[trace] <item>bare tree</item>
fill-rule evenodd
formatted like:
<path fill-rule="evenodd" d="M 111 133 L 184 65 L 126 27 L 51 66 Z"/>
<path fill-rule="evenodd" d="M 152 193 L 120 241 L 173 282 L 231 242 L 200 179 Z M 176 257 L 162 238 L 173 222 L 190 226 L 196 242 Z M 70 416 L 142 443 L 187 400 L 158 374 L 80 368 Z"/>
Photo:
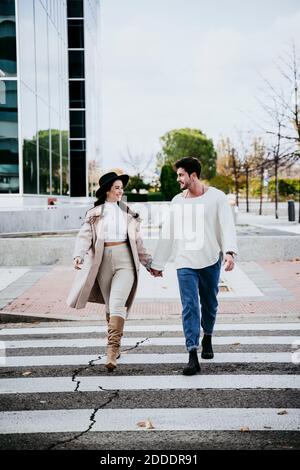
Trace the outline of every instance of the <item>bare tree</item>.
<path fill-rule="evenodd" d="M 242 162 L 238 152 L 237 148 L 229 138 L 222 138 L 218 145 L 218 153 L 219 159 L 217 165 L 218 171 L 227 176 L 232 176 L 234 181 L 235 194 L 236 198 L 236 205 L 239 206 L 240 179 L 242 172 Z"/>
<path fill-rule="evenodd" d="M 244 132 L 243 134 L 241 131 L 237 131 L 239 139 L 240 148 L 239 155 L 240 153 L 242 163 L 241 168 L 241 172 L 245 175 L 246 181 L 246 212 L 249 213 L 249 184 L 250 174 L 254 171 L 256 162 L 254 156 L 252 149 L 253 145 L 253 138 L 248 131 L 246 137 Z M 252 143 L 249 139 L 249 136 L 252 140 Z"/>
<path fill-rule="evenodd" d="M 286 52 L 284 57 L 280 57 L 278 67 L 281 76 L 283 80 L 283 89 L 275 88 L 269 81 L 264 80 L 269 92 L 268 94 L 272 104 L 267 106 L 263 105 L 268 115 L 273 117 L 275 122 L 275 126 L 268 127 L 265 132 L 275 140 L 272 150 L 275 176 L 275 215 L 278 219 L 278 213 L 277 209 L 278 201 L 278 168 L 281 166 L 289 167 L 295 164 L 300 159 L 300 114 L 299 97 L 300 75 L 299 58 L 297 54 L 295 43 L 292 43 L 291 52 Z M 300 178 L 299 181 L 299 217 L 298 219 L 300 224 Z"/>
<path fill-rule="evenodd" d="M 260 202 L 259 207 L 259 215 L 262 215 L 263 193 L 264 183 L 264 178 L 265 172 L 270 155 L 269 153 L 266 153 L 265 145 L 262 139 L 258 137 L 255 137 L 252 142 L 251 149 L 253 165 L 253 174 L 258 176 L 260 184 L 259 193 Z"/>
<path fill-rule="evenodd" d="M 300 80 L 299 57 L 297 57 L 296 45 L 293 43 L 291 48 L 291 52 L 286 52 L 284 57 L 280 57 L 278 67 L 283 81 L 284 91 L 276 88 L 267 80 L 264 81 L 268 86 L 276 106 L 286 110 L 286 122 L 282 124 L 281 133 L 281 137 L 284 139 L 297 144 L 297 149 L 295 149 L 296 154 L 300 147 L 300 117 L 299 94 Z M 268 130 L 266 133 L 276 135 L 278 131 L 272 130 Z"/>
<path fill-rule="evenodd" d="M 133 172 L 134 176 L 141 178 L 143 177 L 145 173 L 153 162 L 154 160 L 154 156 L 152 155 L 147 159 L 146 160 L 142 154 L 136 154 L 134 155 L 130 150 L 128 146 L 127 147 L 127 153 L 126 157 L 122 156 L 122 160 L 124 164 L 128 166 Z"/>

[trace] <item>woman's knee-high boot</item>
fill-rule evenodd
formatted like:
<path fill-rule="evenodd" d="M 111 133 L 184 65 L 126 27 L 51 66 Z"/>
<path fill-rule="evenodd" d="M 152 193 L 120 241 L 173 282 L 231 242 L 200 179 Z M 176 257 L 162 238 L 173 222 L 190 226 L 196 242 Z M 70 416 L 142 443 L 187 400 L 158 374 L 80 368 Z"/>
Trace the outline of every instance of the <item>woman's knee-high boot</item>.
<path fill-rule="evenodd" d="M 111 370 L 115 369 L 117 364 L 116 361 L 120 354 L 120 350 L 121 338 L 123 334 L 124 324 L 124 318 L 115 315 L 111 315 L 109 320 L 108 327 L 108 336 L 107 351 L 107 355 L 106 368 L 111 371 Z"/>

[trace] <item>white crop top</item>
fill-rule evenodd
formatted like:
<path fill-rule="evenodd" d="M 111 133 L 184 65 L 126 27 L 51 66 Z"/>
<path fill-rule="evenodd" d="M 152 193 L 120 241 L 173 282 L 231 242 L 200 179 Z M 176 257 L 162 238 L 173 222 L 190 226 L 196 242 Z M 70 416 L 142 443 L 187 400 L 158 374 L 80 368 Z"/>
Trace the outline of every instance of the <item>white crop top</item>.
<path fill-rule="evenodd" d="M 104 211 L 103 215 L 104 217 L 103 222 L 104 238 L 104 242 L 112 242 L 127 241 L 127 221 L 126 214 L 120 208 L 116 202 L 108 202 L 106 201 L 104 205 Z"/>

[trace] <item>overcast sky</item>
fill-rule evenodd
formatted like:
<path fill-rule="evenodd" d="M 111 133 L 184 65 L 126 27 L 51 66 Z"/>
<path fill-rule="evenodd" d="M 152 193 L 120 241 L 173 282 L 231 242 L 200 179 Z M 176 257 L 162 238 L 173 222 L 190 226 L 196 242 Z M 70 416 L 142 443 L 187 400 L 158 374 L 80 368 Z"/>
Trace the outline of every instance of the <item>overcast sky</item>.
<path fill-rule="evenodd" d="M 243 113 L 259 116 L 260 112 L 256 99 L 263 75 L 276 83 L 278 79 L 275 63 L 289 48 L 294 39 L 300 55 L 300 0 L 101 0 L 102 121 L 102 149 L 103 167 L 105 171 L 115 166 L 121 166 L 125 171 L 129 171 L 121 160 L 122 155 L 126 155 L 127 145 L 133 154 L 140 154 L 146 159 L 160 149 L 159 137 L 171 129 L 185 127 L 199 128 L 217 144 L 221 136 L 234 136 L 235 128 L 250 130 L 252 123 Z"/>

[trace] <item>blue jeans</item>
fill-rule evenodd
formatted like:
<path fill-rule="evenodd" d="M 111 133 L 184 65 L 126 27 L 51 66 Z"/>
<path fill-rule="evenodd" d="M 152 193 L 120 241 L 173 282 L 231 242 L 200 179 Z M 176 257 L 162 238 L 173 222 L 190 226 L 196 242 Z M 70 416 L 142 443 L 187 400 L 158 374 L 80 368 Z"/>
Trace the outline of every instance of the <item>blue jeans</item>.
<path fill-rule="evenodd" d="M 183 327 L 186 343 L 187 350 L 190 351 L 199 347 L 200 327 L 200 317 L 201 319 L 201 326 L 205 334 L 212 334 L 216 318 L 218 304 L 217 297 L 221 266 L 221 257 L 214 265 L 199 269 L 185 268 L 177 269 L 177 274 L 182 305 L 182 317 Z M 201 315 L 200 312 L 199 295 L 201 306 Z"/>

